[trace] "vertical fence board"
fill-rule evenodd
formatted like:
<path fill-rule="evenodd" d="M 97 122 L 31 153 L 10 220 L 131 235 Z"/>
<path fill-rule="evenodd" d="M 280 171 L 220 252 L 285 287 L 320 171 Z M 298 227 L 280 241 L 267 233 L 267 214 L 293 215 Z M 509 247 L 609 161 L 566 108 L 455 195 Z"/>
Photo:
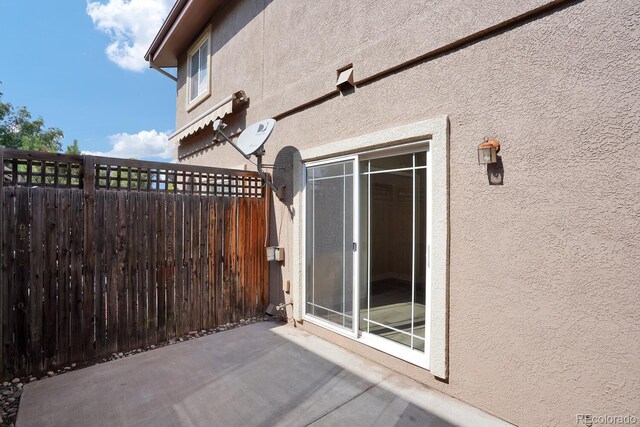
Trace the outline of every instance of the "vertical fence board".
<path fill-rule="evenodd" d="M 134 255 L 137 261 L 136 276 L 137 303 L 136 308 L 137 330 L 137 347 L 143 347 L 147 345 L 146 335 L 147 321 L 148 297 L 149 295 L 147 287 L 146 275 L 148 250 L 147 221 L 147 200 L 146 193 L 136 192 L 137 202 L 137 221 L 136 226 L 137 230 L 137 238 L 135 241 Z"/>
<path fill-rule="evenodd" d="M 261 254 L 258 258 L 259 265 L 261 266 L 260 275 L 261 290 L 262 296 L 260 307 L 264 310 L 269 302 L 269 265 L 264 254 L 265 238 L 264 236 L 268 236 L 270 228 L 270 212 L 272 192 L 266 187 L 262 190 L 264 195 L 261 201 L 261 212 L 259 224 L 259 235 L 262 236 L 262 241 L 256 246 L 262 247 Z"/>
<path fill-rule="evenodd" d="M 31 215 L 31 257 L 32 261 L 30 271 L 30 299 L 29 303 L 30 341 L 30 356 L 31 362 L 30 373 L 38 373 L 44 370 L 42 355 L 43 355 L 43 325 L 42 321 L 43 305 L 43 279 L 45 250 L 44 246 L 46 225 L 45 224 L 45 190 L 41 188 L 35 188 L 32 192 Z"/>
<path fill-rule="evenodd" d="M 105 266 L 107 270 L 106 285 L 107 283 L 107 314 L 107 326 L 106 353 L 111 354 L 117 351 L 118 347 L 118 335 L 119 331 L 118 320 L 119 286 L 118 235 L 120 228 L 120 212 L 117 197 L 117 193 L 104 191 L 105 199 L 105 209 L 109 209 L 112 216 L 112 222 L 109 227 L 105 227 L 106 236 L 105 239 Z"/>
<path fill-rule="evenodd" d="M 166 326 L 167 340 L 176 336 L 176 243 L 176 195 L 162 195 L 166 202 L 166 248 L 165 261 L 167 290 L 166 291 Z"/>
<path fill-rule="evenodd" d="M 245 260 L 246 237 L 246 224 L 245 219 L 247 198 L 239 198 L 237 201 L 238 206 L 236 222 L 237 224 L 236 236 L 237 242 L 237 275 L 238 299 L 236 303 L 236 310 L 240 319 L 245 318 L 245 306 L 244 302 L 245 294 L 245 270 L 244 266 Z"/>
<path fill-rule="evenodd" d="M 138 192 L 129 192 L 127 199 L 127 212 L 126 233 L 124 237 L 126 240 L 126 283 L 127 297 L 126 301 L 127 319 L 128 341 L 126 346 L 120 350 L 128 350 L 137 347 L 137 329 L 139 321 L 137 314 L 137 300 L 138 296 L 137 289 L 137 263 L 138 259 L 136 253 L 140 223 L 137 216 L 138 196 Z"/>
<path fill-rule="evenodd" d="M 176 327 L 176 335 L 181 335 L 185 333 L 184 327 L 185 323 L 184 318 L 186 315 L 184 311 L 185 307 L 184 300 L 184 281 L 185 262 L 184 239 L 185 230 L 184 205 L 184 200 L 182 195 L 176 195 L 176 214 L 175 229 L 176 237 L 175 254 L 176 262 L 175 301 Z"/>
<path fill-rule="evenodd" d="M 117 242 L 117 266 L 118 264 L 117 277 L 117 350 L 123 351 L 128 348 L 128 340 L 129 340 L 127 324 L 128 319 L 127 306 L 127 263 L 126 259 L 127 255 L 127 219 L 129 215 L 127 208 L 127 193 L 123 192 L 116 192 L 118 219 Z"/>
<path fill-rule="evenodd" d="M 209 208 L 210 210 L 209 198 L 205 197 L 201 197 L 200 226 L 199 232 L 200 234 L 200 240 L 199 261 L 198 270 L 201 275 L 201 281 L 202 285 L 201 290 L 198 296 L 201 305 L 200 322 L 202 329 L 207 329 L 211 327 L 208 322 L 209 312 L 209 279 L 207 266 L 209 257 L 208 249 L 209 235 Z"/>
<path fill-rule="evenodd" d="M 200 221 L 200 197 L 196 196 L 191 198 L 191 205 L 190 207 L 192 236 L 191 245 L 191 278 L 190 299 L 192 310 L 191 323 L 190 330 L 200 330 L 201 299 L 199 297 L 202 287 L 201 278 L 199 272 L 199 262 L 200 236 L 201 232 Z"/>
<path fill-rule="evenodd" d="M 162 271 L 159 260 L 160 252 L 158 248 L 159 218 L 159 207 L 156 194 L 147 193 L 146 214 L 146 236 L 145 253 L 148 259 L 147 264 L 147 272 L 146 277 L 147 281 L 148 293 L 147 299 L 148 303 L 148 323 L 147 334 L 148 344 L 156 343 L 158 339 L 160 300 L 161 287 L 159 283 L 162 275 Z"/>
<path fill-rule="evenodd" d="M 17 235 L 14 231 L 16 228 L 17 219 L 15 213 L 16 188 L 6 188 L 4 196 L 2 237 L 3 245 L 5 252 L 3 270 L 3 274 L 5 286 L 2 290 L 2 301 L 0 301 L 3 307 L 4 316 L 2 320 L 2 336 L 3 340 L 2 345 L 4 368 L 5 371 L 13 373 L 14 367 L 14 351 L 13 340 L 15 325 L 14 321 L 13 302 L 13 294 L 15 291 L 15 250 L 17 239 Z"/>
<path fill-rule="evenodd" d="M 244 218 L 244 225 L 245 229 L 244 236 L 245 241 L 244 260 L 243 267 L 244 265 L 245 275 L 243 280 L 244 288 L 244 314 L 246 318 L 254 316 L 254 311 L 252 308 L 252 297 L 254 289 L 253 281 L 252 262 L 254 257 L 252 251 L 253 246 L 252 225 L 252 210 L 253 200 L 250 198 L 246 198 L 246 210 Z"/>
<path fill-rule="evenodd" d="M 27 188 L 19 188 L 16 194 L 16 207 L 17 227 L 14 231 L 17 235 L 16 258 L 16 270 L 15 281 L 22 286 L 14 286 L 15 290 L 13 293 L 13 304 L 15 319 L 15 329 L 14 346 L 15 355 L 14 359 L 16 375 L 24 375 L 27 371 L 28 339 L 29 335 L 28 328 L 28 290 L 30 261 L 29 242 L 29 194 L 30 190 Z"/>
<path fill-rule="evenodd" d="M 70 227 L 72 231 L 70 234 L 71 260 L 70 298 L 70 335 L 71 359 L 75 361 L 79 361 L 83 360 L 83 341 L 84 339 L 83 328 L 88 326 L 83 323 L 83 305 L 82 286 L 83 260 L 84 216 L 83 195 L 80 190 L 71 190 L 70 204 L 70 211 L 74 214 L 70 214 Z"/>
<path fill-rule="evenodd" d="M 232 206 L 231 219 L 231 255 L 232 277 L 231 287 L 232 291 L 231 304 L 231 318 L 233 322 L 239 321 L 239 310 L 238 303 L 241 298 L 239 286 L 238 252 L 238 207 L 240 199 L 236 198 L 232 198 L 231 201 Z"/>
<path fill-rule="evenodd" d="M 165 216 L 165 201 L 161 194 L 153 194 L 153 209 L 152 213 L 154 220 L 152 228 L 152 232 L 154 232 L 152 250 L 154 253 L 155 266 L 153 269 L 155 277 L 154 282 L 156 289 L 157 307 L 155 311 L 155 337 L 151 338 L 158 342 L 166 341 L 166 283 L 167 273 L 166 269 L 165 236 L 166 225 Z"/>
<path fill-rule="evenodd" d="M 69 362 L 71 355 L 71 336 L 70 323 L 71 301 L 71 239 L 70 214 L 71 204 L 69 191 L 56 189 L 58 201 L 57 217 L 58 263 L 58 274 L 57 278 L 58 282 L 58 334 L 59 338 L 58 343 L 58 363 L 63 364 Z"/>
<path fill-rule="evenodd" d="M 96 357 L 104 357 L 106 354 L 106 322 L 105 311 L 106 293 L 105 278 L 107 265 L 105 262 L 106 240 L 105 219 L 105 212 L 106 208 L 105 201 L 105 193 L 98 190 L 95 194 L 95 235 L 96 243 L 95 288 L 95 330 L 96 352 Z"/>
<path fill-rule="evenodd" d="M 221 325 L 224 321 L 224 287 L 225 269 L 224 254 L 225 248 L 224 241 L 225 231 L 226 199 L 224 198 L 218 198 L 216 206 L 216 239 L 215 243 L 216 247 L 216 269 L 215 276 L 216 320 L 216 325 Z"/>
<path fill-rule="evenodd" d="M 14 356 L 13 351 L 13 337 L 14 333 L 13 312 L 13 302 L 12 293 L 15 288 L 14 265 L 15 267 L 14 251 L 17 233 L 13 233 L 16 227 L 16 217 L 14 212 L 15 204 L 15 188 L 8 187 L 4 190 L 3 203 L 2 244 L 4 253 L 2 271 L 4 287 L 3 286 L 0 301 L 3 307 L 2 332 L 3 371 L 12 374 L 14 366 L 13 361 Z"/>
<path fill-rule="evenodd" d="M 94 336 L 95 320 L 95 260 L 96 262 L 95 242 L 95 162 L 93 157 L 85 156 L 83 164 L 83 198 L 84 214 L 83 263 L 83 282 L 82 286 L 83 300 L 83 360 L 89 360 L 96 357 L 95 348 Z"/>
<path fill-rule="evenodd" d="M 209 308 L 207 324 L 209 328 L 213 328 L 216 326 L 215 313 L 215 274 L 217 270 L 215 266 L 216 259 L 215 258 L 216 222 L 216 211 L 217 199 L 211 198 L 209 203 L 208 218 L 209 229 L 208 238 L 208 250 L 207 263 L 209 287 L 208 304 Z"/>
<path fill-rule="evenodd" d="M 57 201 L 57 194 L 56 190 L 47 189 L 45 192 L 46 207 L 45 212 L 45 223 L 46 227 L 45 244 L 44 292 L 43 312 L 44 356 L 46 366 L 58 366 L 56 358 L 58 327 L 56 319 L 57 305 L 56 279 L 57 273 L 57 235 L 56 231 Z M 82 320 L 77 316 L 70 319 L 78 323 Z M 81 334 L 81 327 L 78 325 L 77 331 Z"/>

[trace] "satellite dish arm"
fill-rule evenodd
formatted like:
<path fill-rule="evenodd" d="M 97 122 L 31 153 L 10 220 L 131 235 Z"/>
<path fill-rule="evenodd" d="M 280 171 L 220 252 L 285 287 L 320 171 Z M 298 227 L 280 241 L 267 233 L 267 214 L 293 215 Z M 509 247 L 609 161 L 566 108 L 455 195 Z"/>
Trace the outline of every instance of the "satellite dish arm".
<path fill-rule="evenodd" d="M 278 187 L 270 180 L 268 178 L 267 174 L 264 172 L 262 158 L 265 153 L 263 146 L 254 153 L 257 159 L 257 172 L 262 180 L 276 195 L 279 199 L 283 199 L 284 186 Z M 243 152 L 222 130 L 226 126 L 219 118 L 213 122 L 213 130 L 215 135 L 220 135 L 246 159 L 251 161 L 251 156 Z"/>
<path fill-rule="evenodd" d="M 267 174 L 264 172 L 263 167 L 262 158 L 264 154 L 264 150 L 262 148 L 260 151 L 255 153 L 257 160 L 257 171 L 261 178 L 271 189 L 276 195 L 279 199 L 283 199 L 282 198 L 283 187 L 279 188 L 270 180 L 268 178 Z"/>
<path fill-rule="evenodd" d="M 222 130 L 221 128 L 218 129 L 213 131 L 217 134 L 220 135 L 232 146 L 244 157 L 248 160 L 250 160 L 250 155 L 245 154 Z"/>

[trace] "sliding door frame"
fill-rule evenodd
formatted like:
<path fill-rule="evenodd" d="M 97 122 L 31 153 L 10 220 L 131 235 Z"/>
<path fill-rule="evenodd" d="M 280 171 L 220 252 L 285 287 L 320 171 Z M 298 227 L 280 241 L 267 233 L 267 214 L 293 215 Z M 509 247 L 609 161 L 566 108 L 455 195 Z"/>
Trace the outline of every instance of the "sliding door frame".
<path fill-rule="evenodd" d="M 361 215 L 358 201 L 360 196 L 359 187 L 359 164 L 357 155 L 351 155 L 349 156 L 343 156 L 305 163 L 303 169 L 303 173 L 302 196 L 305 201 L 302 215 L 303 221 L 302 234 L 303 234 L 302 257 L 305 268 L 303 275 L 302 283 L 303 319 L 345 336 L 352 338 L 357 338 L 359 327 L 359 302 L 357 299 L 358 293 L 359 273 L 358 256 L 359 248 L 357 244 L 359 241 L 359 221 L 355 220 Z M 356 247 L 351 249 L 353 252 L 352 299 L 353 303 L 352 312 L 352 329 L 344 328 L 321 318 L 307 314 L 307 277 L 306 273 L 307 245 L 307 228 L 308 226 L 306 218 L 307 176 L 307 168 L 345 162 L 352 162 L 353 176 L 352 182 L 353 188 L 353 197 L 352 201 L 353 205 L 353 243 L 356 243 Z"/>
<path fill-rule="evenodd" d="M 427 188 L 427 214 L 430 210 L 431 184 L 431 168 L 430 141 L 429 139 L 399 146 L 368 150 L 351 155 L 328 158 L 316 161 L 305 162 L 303 166 L 302 182 L 302 191 L 304 211 L 302 213 L 302 226 L 303 248 L 302 259 L 305 266 L 302 285 L 303 319 L 304 320 L 361 342 L 371 347 L 429 370 L 429 359 L 430 293 L 431 287 L 429 257 L 431 245 L 430 240 L 431 236 L 430 229 L 431 219 L 428 213 L 425 226 L 427 235 L 426 264 L 425 339 L 425 345 L 424 352 L 417 351 L 373 334 L 359 331 L 360 316 L 361 256 L 366 252 L 361 248 L 360 227 L 361 223 L 360 200 L 361 177 L 360 162 L 406 154 L 412 154 L 426 151 Z M 307 232 L 308 228 L 306 208 L 308 168 L 346 162 L 352 162 L 353 172 L 353 209 L 353 241 L 355 245 L 353 249 L 352 318 L 352 328 L 348 329 L 307 313 L 307 276 L 306 272 L 307 248 Z M 366 254 L 370 257 L 370 251 L 367 247 Z M 415 174 L 415 162 L 411 172 Z M 415 252 L 411 262 L 415 263 Z M 415 188 L 415 176 L 412 181 Z M 413 239 L 417 238 L 413 230 Z M 415 242 L 411 251 L 415 251 Z M 367 227 L 371 226 L 367 219 Z M 366 283 L 368 289 L 371 283 Z M 416 197 L 414 188 L 413 197 Z M 416 275 L 414 270 L 411 275 Z M 368 245 L 371 239 L 367 239 Z"/>
<path fill-rule="evenodd" d="M 425 338 L 424 351 L 420 352 L 393 341 L 365 331 L 359 331 L 357 339 L 366 345 L 429 370 L 429 342 L 431 309 L 430 304 L 430 290 L 431 284 L 429 258 L 431 247 L 431 234 L 430 230 L 431 218 L 430 212 L 431 184 L 431 166 L 430 141 L 426 140 L 397 147 L 367 151 L 358 155 L 358 162 L 409 154 L 414 154 L 426 152 L 426 222 L 425 226 L 426 240 L 425 304 Z M 414 156 L 412 171 L 413 220 L 412 242 L 412 288 L 415 287 L 415 265 L 416 261 L 415 242 L 417 236 L 415 228 L 415 179 L 416 169 Z M 367 228 L 371 227 L 370 220 L 370 207 L 367 212 L 368 217 L 366 221 Z M 368 276 L 367 291 L 372 284 Z M 413 321 L 413 306 L 416 302 L 412 300 L 412 323 Z M 371 239 L 367 238 L 367 245 L 371 246 Z M 370 246 L 366 251 L 368 257 L 370 257 Z M 370 259 L 366 263 L 369 268 Z M 372 196 L 368 193 L 368 200 Z M 363 234 L 369 230 L 362 230 Z"/>

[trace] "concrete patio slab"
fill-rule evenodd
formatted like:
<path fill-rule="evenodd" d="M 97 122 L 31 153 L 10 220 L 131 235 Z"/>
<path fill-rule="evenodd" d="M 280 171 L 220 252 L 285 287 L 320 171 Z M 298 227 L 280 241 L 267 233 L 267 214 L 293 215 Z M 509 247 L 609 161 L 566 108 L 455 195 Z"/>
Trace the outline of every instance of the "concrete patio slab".
<path fill-rule="evenodd" d="M 313 335 L 287 325 L 264 322 L 204 337 L 76 371 L 26 385 L 21 400 L 17 426 L 269 426 L 331 426 L 335 425 L 368 426 L 411 425 L 428 426 L 503 426 L 508 424 L 479 410 L 431 389 Z"/>

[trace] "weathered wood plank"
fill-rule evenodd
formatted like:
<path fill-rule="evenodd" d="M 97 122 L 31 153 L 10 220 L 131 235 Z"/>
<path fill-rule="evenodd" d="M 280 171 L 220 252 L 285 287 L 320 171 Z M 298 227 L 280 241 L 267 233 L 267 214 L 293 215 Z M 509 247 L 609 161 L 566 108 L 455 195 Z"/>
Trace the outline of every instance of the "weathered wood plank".
<path fill-rule="evenodd" d="M 215 249 L 216 233 L 216 213 L 217 199 L 209 196 L 209 210 L 208 212 L 209 216 L 208 220 L 209 226 L 208 241 L 208 263 L 207 267 L 208 271 L 209 293 L 208 298 L 209 311 L 208 314 L 208 328 L 214 328 L 217 324 L 215 315 L 216 311 L 215 300 L 215 280 L 217 268 L 216 267 Z"/>
<path fill-rule="evenodd" d="M 231 320 L 236 323 L 240 318 L 239 316 L 238 303 L 241 298 L 239 286 L 238 252 L 238 209 L 239 199 L 234 196 L 231 200 L 232 209 L 231 216 L 231 263 L 232 273 L 230 286 L 232 294 L 230 303 L 231 311 Z"/>
<path fill-rule="evenodd" d="M 192 329 L 194 306 L 193 308 L 192 290 L 193 286 L 192 265 L 193 260 L 192 255 L 192 229 L 193 225 L 192 216 L 192 194 L 184 195 L 184 219 L 185 223 L 184 236 L 184 245 L 183 249 L 184 253 L 184 284 L 183 305 L 182 309 L 184 316 L 183 333 L 188 333 Z M 189 191 L 194 190 L 191 184 Z"/>
<path fill-rule="evenodd" d="M 160 291 L 164 292 L 160 285 L 162 273 L 162 269 L 159 260 L 160 253 L 158 245 L 158 234 L 160 231 L 158 194 L 151 193 L 146 195 L 147 201 L 146 238 L 145 253 L 148 259 L 147 264 L 148 308 L 148 325 L 147 334 L 148 344 L 158 343 L 160 301 Z"/>
<path fill-rule="evenodd" d="M 176 224 L 176 195 L 164 194 L 163 198 L 166 204 L 166 231 L 165 242 L 166 251 L 165 255 L 166 295 L 166 338 L 170 339 L 176 336 Z"/>
<path fill-rule="evenodd" d="M 236 277 L 237 297 L 234 310 L 239 318 L 244 318 L 244 293 L 245 279 L 244 272 L 245 270 L 244 265 L 245 259 L 244 255 L 246 235 L 246 225 L 245 221 L 246 217 L 245 209 L 246 203 L 246 198 L 237 198 L 236 227 L 236 246 L 237 250 L 236 259 Z"/>
<path fill-rule="evenodd" d="M 124 351 L 129 348 L 128 318 L 127 305 L 127 287 L 128 283 L 127 278 L 127 217 L 129 214 L 127 207 L 127 193 L 118 191 L 116 194 L 117 202 L 118 219 L 117 240 L 117 263 L 118 267 L 117 276 L 117 315 L 118 321 L 117 350 Z"/>
<path fill-rule="evenodd" d="M 176 238 L 175 252 L 176 264 L 175 302 L 176 326 L 176 335 L 181 335 L 185 333 L 185 319 L 186 315 L 185 311 L 185 273 L 185 254 L 184 250 L 185 244 L 184 240 L 186 227 L 184 215 L 184 196 L 180 194 L 176 196 L 176 218 L 175 222 Z"/>
<path fill-rule="evenodd" d="M 137 281 L 137 267 L 138 257 L 136 251 L 139 238 L 140 223 L 138 216 L 138 198 L 139 194 L 136 192 L 128 192 L 127 205 L 126 232 L 125 234 L 126 244 L 126 280 L 127 298 L 126 302 L 128 339 L 126 350 L 137 348 L 138 342 L 137 330 L 139 321 L 137 306 L 138 302 Z"/>
<path fill-rule="evenodd" d="M 166 299 L 167 285 L 165 241 L 166 221 L 165 219 L 166 199 L 163 194 L 152 194 L 153 208 L 152 215 L 154 220 L 152 226 L 153 240 L 154 262 L 153 270 L 156 299 L 155 310 L 155 342 L 164 342 L 167 336 L 166 329 Z"/>
<path fill-rule="evenodd" d="M 191 245 L 191 281 L 192 285 L 190 289 L 191 311 L 191 321 L 190 330 L 200 330 L 201 300 L 200 295 L 202 291 L 202 286 L 199 268 L 200 256 L 199 257 L 201 231 L 200 224 L 200 203 L 201 197 L 190 197 L 190 207 L 192 236 Z"/>
<path fill-rule="evenodd" d="M 117 193 L 104 190 L 100 192 L 105 195 L 105 208 L 111 212 L 112 219 L 107 225 L 105 217 L 105 266 L 107 274 L 106 279 L 106 284 L 107 288 L 106 295 L 107 300 L 106 307 L 107 332 L 106 343 L 106 353 L 111 354 L 117 351 L 118 347 L 118 331 L 119 333 L 118 316 L 119 268 L 118 257 L 118 234 L 120 227 L 120 216 L 117 197 Z"/>
<path fill-rule="evenodd" d="M 29 250 L 30 242 L 29 237 L 30 229 L 29 225 L 30 221 L 29 214 L 29 197 L 30 189 L 26 188 L 20 188 L 16 193 L 16 211 L 17 227 L 13 232 L 17 234 L 15 283 L 12 304 L 14 309 L 15 323 L 14 351 L 15 351 L 14 363 L 15 375 L 25 375 L 27 371 L 28 362 L 27 358 L 28 354 L 29 324 L 28 314 L 27 310 L 28 306 L 28 292 L 30 260 L 30 254 Z"/>
<path fill-rule="evenodd" d="M 234 199 L 229 198 L 225 201 L 224 254 L 224 264 L 223 291 L 223 298 L 225 322 L 233 321 L 233 303 L 236 297 L 233 284 L 235 271 L 233 261 L 235 257 L 235 229 L 234 225 L 235 217 L 235 204 Z"/>
<path fill-rule="evenodd" d="M 3 197 L 2 247 L 4 252 L 2 270 L 3 282 L 6 286 L 1 289 L 0 300 L 3 308 L 2 329 L 3 331 L 2 336 L 3 340 L 2 344 L 3 360 L 3 373 L 5 378 L 13 375 L 14 361 L 13 331 L 14 327 L 13 300 L 12 295 L 15 288 L 15 260 L 13 253 L 15 247 L 17 234 L 14 231 L 16 227 L 15 204 L 15 188 L 11 187 L 5 187 Z"/>
<path fill-rule="evenodd" d="M 149 244 L 149 230 L 153 227 L 149 222 L 149 206 L 152 202 L 153 194 L 149 194 L 138 192 L 136 195 L 138 206 L 138 217 L 136 224 L 134 237 L 136 245 L 136 252 L 135 257 L 138 265 L 136 279 L 137 283 L 138 301 L 137 324 L 138 346 L 143 347 L 148 344 L 147 338 L 149 301 L 150 301 L 149 289 L 151 281 L 151 277 L 152 267 L 150 263 Z"/>
<path fill-rule="evenodd" d="M 56 221 L 57 211 L 57 190 L 47 189 L 45 193 L 46 206 L 45 213 L 46 234 L 45 235 L 45 256 L 44 279 L 43 324 L 44 340 L 44 361 L 45 367 L 54 366 L 58 366 L 56 358 L 57 352 L 58 325 L 56 320 L 57 304 L 56 279 L 57 273 L 57 225 Z M 81 318 L 76 310 L 72 314 L 77 315 L 71 317 L 72 325 L 78 325 L 78 333 L 81 334 Z"/>
<path fill-rule="evenodd" d="M 260 226 L 261 225 L 260 235 L 262 239 L 260 245 L 264 249 L 264 243 L 268 242 L 268 238 L 270 231 L 271 205 L 272 192 L 267 188 L 264 189 L 264 198 L 262 199 L 262 206 L 263 212 L 267 212 L 261 216 Z M 259 257 L 259 261 L 261 266 L 261 271 L 260 284 L 262 292 L 262 303 L 259 309 L 262 311 L 266 308 L 269 302 L 269 264 L 266 260 L 266 257 L 263 252 Z"/>
<path fill-rule="evenodd" d="M 94 332 L 95 324 L 95 263 L 96 259 L 95 236 L 95 162 L 93 157 L 89 156 L 85 156 L 83 166 L 83 188 L 84 224 L 83 229 L 84 233 L 83 244 L 83 284 L 82 288 L 83 296 L 83 348 L 84 360 L 89 360 L 96 357 L 96 352 Z"/>
<path fill-rule="evenodd" d="M 199 262 L 198 269 L 200 271 L 201 289 L 200 294 L 198 295 L 201 307 L 200 320 L 200 328 L 205 329 L 210 328 L 208 320 L 209 316 L 209 293 L 210 289 L 209 285 L 208 266 L 209 219 L 210 198 L 206 197 L 200 197 L 201 208 L 200 215 L 200 227 L 199 231 L 200 237 Z"/>
<path fill-rule="evenodd" d="M 70 236 L 71 260 L 70 297 L 70 334 L 71 360 L 76 361 L 83 361 L 84 320 L 83 311 L 83 286 L 82 282 L 83 278 L 83 261 L 84 227 L 84 216 L 83 195 L 81 190 L 70 190 L 70 223 L 71 231 Z"/>
<path fill-rule="evenodd" d="M 96 357 L 102 357 L 106 355 L 106 324 L 107 320 L 105 315 L 106 311 L 106 287 L 105 280 L 107 264 L 105 262 L 106 242 L 105 217 L 106 208 L 105 199 L 105 193 L 101 191 L 96 191 L 95 196 L 95 237 L 96 241 L 95 292 L 95 320 L 96 326 L 95 330 L 96 352 Z M 113 227 L 110 223 L 108 227 Z"/>
<path fill-rule="evenodd" d="M 215 257 L 216 261 L 215 282 L 215 288 L 216 324 L 218 325 L 224 324 L 224 279 L 226 275 L 225 268 L 224 252 L 225 248 L 224 245 L 226 206 L 226 199 L 221 197 L 216 199 L 217 200 L 216 209 L 216 226 Z"/>
<path fill-rule="evenodd" d="M 68 362 L 71 358 L 70 314 L 71 310 L 71 240 L 72 229 L 70 221 L 71 209 L 70 191 L 61 189 L 57 191 L 58 205 L 57 214 L 58 266 L 58 315 L 58 363 L 62 365 Z"/>
<path fill-rule="evenodd" d="M 43 352 L 43 326 L 42 322 L 43 306 L 43 277 L 45 253 L 44 243 L 46 238 L 45 209 L 45 190 L 41 188 L 35 188 L 32 190 L 31 213 L 31 255 L 30 278 L 29 320 L 30 326 L 30 347 L 29 351 L 31 363 L 29 373 L 33 374 L 37 374 L 41 372 L 45 369 L 42 358 Z"/>

